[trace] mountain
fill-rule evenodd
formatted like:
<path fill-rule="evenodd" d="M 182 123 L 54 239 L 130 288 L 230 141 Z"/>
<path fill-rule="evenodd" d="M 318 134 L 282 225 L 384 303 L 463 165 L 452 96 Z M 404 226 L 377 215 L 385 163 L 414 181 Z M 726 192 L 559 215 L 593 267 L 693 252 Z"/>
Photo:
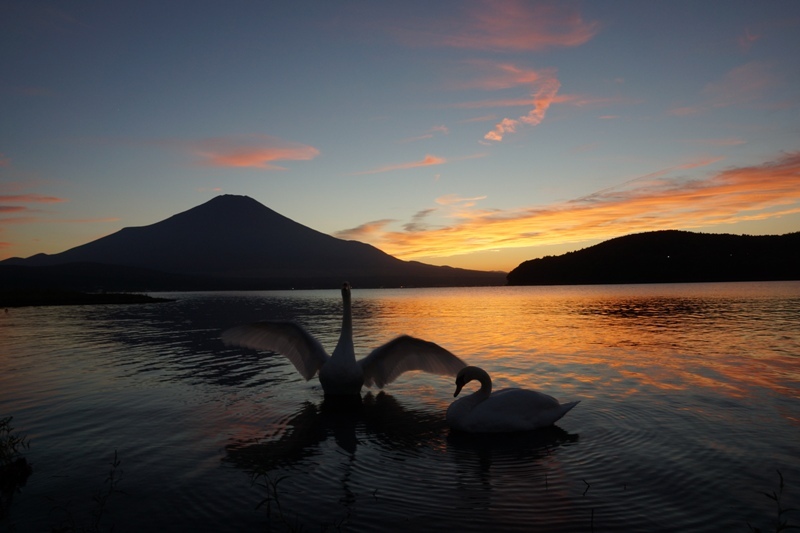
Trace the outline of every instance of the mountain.
<path fill-rule="evenodd" d="M 591 247 L 557 256 L 549 256 L 524 262 L 507 274 L 508 285 L 606 284 L 682 282 L 800 280 L 800 232 L 776 236 L 757 236 L 695 233 L 686 231 L 668 230 L 634 234 L 609 240 Z"/>
<path fill-rule="evenodd" d="M 25 259 L 13 258 L 0 262 L 0 270 L 6 286 L 16 279 L 61 280 L 72 287 L 96 288 L 85 285 L 100 278 L 105 289 L 143 290 L 151 288 L 240 289 L 303 287 L 336 287 L 345 279 L 357 286 L 385 286 L 500 285 L 504 283 L 503 273 L 467 270 L 399 260 L 367 244 L 339 239 L 299 224 L 246 196 L 222 195 L 194 208 L 148 226 L 125 228 L 113 234 L 57 254 L 38 254 Z M 21 271 L 7 267 L 29 267 Z"/>

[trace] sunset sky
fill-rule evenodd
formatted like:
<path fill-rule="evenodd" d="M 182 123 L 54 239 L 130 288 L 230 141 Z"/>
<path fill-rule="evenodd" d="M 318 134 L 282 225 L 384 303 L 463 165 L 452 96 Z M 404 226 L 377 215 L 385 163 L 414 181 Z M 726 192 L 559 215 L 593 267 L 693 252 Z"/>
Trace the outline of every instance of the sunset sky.
<path fill-rule="evenodd" d="M 303 225 L 339 237 L 367 242 L 399 258 L 460 267 L 509 271 L 525 260 L 583 248 L 620 235 L 662 229 L 744 234 L 781 234 L 800 230 L 800 5 L 799 1 L 653 2 L 416 1 L 388 2 L 344 1 L 54 1 L 0 0 L 0 259 L 60 252 L 128 227 L 150 225 L 223 194 L 244 194 Z"/>

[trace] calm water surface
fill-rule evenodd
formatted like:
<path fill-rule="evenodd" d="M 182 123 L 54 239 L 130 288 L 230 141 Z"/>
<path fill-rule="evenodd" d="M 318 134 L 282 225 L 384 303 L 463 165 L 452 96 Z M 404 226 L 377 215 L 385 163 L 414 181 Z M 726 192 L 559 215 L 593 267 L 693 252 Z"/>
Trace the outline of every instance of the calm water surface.
<path fill-rule="evenodd" d="M 283 357 L 223 346 L 220 331 L 239 323 L 270 318 L 297 319 L 331 351 L 337 340 L 342 311 L 339 290 L 317 291 L 168 294 L 176 301 L 153 305 L 17 308 L 0 317 L 0 416 L 14 415 L 13 426 L 31 440 L 26 455 L 35 469 L 0 526 L 13 531 L 46 531 L 61 524 L 88 530 L 98 508 L 92 496 L 105 489 L 115 450 L 121 462 L 115 475 L 119 481 L 100 518 L 100 529 L 118 531 L 400 530 L 637 531 L 749 531 L 747 524 L 774 529 L 775 505 L 760 492 L 778 490 L 778 469 L 786 480 L 784 507 L 800 507 L 800 282 L 766 283 L 447 289 L 353 290 L 355 341 L 362 354 L 403 332 L 432 340 L 491 373 L 495 387 L 531 387 L 580 404 L 550 430 L 502 437 L 476 438 L 451 433 L 443 421 L 454 390 L 453 378 L 408 373 L 382 391 L 364 389 L 362 403 L 342 406 L 325 401 L 316 378 L 306 383 Z M 787 516 L 800 525 L 800 511 Z"/>

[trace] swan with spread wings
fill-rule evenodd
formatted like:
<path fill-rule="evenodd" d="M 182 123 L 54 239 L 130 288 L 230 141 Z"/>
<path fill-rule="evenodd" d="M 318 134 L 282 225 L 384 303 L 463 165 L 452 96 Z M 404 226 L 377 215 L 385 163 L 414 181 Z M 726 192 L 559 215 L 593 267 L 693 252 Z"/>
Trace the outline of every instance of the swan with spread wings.
<path fill-rule="evenodd" d="M 317 372 L 325 395 L 359 395 L 363 385 L 381 387 L 392 382 L 405 371 L 417 370 L 442 375 L 454 376 L 467 364 L 446 349 L 435 343 L 407 335 L 402 335 L 376 348 L 364 358 L 356 360 L 353 338 L 351 298 L 351 287 L 349 283 L 344 283 L 341 290 L 343 302 L 343 316 L 340 336 L 333 353 L 329 355 L 319 341 L 300 325 L 291 321 L 262 321 L 233 327 L 223 332 L 222 339 L 226 344 L 279 353 L 288 358 L 303 377 L 309 381 Z"/>

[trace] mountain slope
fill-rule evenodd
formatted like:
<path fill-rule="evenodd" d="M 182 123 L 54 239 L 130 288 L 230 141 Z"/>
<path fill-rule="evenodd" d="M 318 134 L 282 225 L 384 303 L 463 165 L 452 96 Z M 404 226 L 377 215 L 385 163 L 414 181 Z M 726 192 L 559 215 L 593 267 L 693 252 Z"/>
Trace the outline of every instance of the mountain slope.
<path fill-rule="evenodd" d="M 725 234 L 707 234 L 673 230 L 635 234 L 609 240 L 591 247 L 559 256 L 550 256 L 524 262 L 507 275 L 509 285 L 534 285 L 726 281 L 787 280 L 800 279 L 800 232 L 777 236 L 744 236 Z"/>
<path fill-rule="evenodd" d="M 316 286 L 334 286 L 346 279 L 360 285 L 426 285 L 503 284 L 502 274 L 449 268 L 402 261 L 364 243 L 341 240 L 299 224 L 246 196 L 222 195 L 201 205 L 149 226 L 125 228 L 111 235 L 57 254 L 39 254 L 26 259 L 8 259 L 0 265 L 49 266 L 77 263 L 89 263 L 139 268 L 195 278 L 228 280 L 227 286 L 235 287 Z M 225 287 L 226 283 L 218 282 L 213 288 Z"/>

